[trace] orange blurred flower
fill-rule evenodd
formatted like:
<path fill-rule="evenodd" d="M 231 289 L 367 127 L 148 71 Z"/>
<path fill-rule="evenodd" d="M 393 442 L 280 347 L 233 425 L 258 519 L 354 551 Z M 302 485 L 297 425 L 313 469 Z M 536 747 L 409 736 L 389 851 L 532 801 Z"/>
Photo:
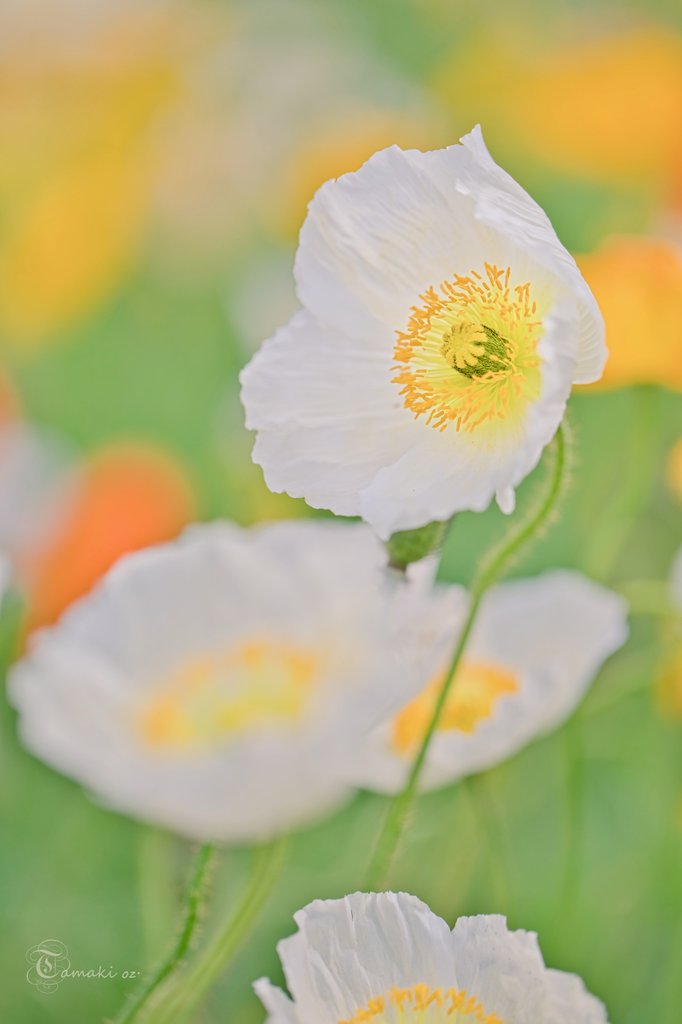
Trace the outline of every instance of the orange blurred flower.
<path fill-rule="evenodd" d="M 193 517 L 194 505 L 190 489 L 181 469 L 168 455 L 150 446 L 115 445 L 102 450 L 85 466 L 81 482 L 70 507 L 46 547 L 29 559 L 24 567 L 27 583 L 29 607 L 27 629 L 54 622 L 67 605 L 89 590 L 101 575 L 123 554 L 173 538 Z"/>
<path fill-rule="evenodd" d="M 678 247 L 667 242 L 641 238 L 613 238 L 604 243 L 597 251 L 578 259 L 579 265 L 598 302 L 606 323 L 606 335 L 609 357 L 602 380 L 589 387 L 603 389 L 646 383 L 658 384 L 668 388 L 682 390 L 682 253 Z"/>

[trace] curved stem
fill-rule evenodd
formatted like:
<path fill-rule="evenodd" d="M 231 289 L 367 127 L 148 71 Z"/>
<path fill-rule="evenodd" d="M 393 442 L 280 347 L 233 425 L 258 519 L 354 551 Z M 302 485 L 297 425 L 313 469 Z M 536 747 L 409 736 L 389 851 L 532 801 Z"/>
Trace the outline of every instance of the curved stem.
<path fill-rule="evenodd" d="M 568 441 L 566 427 L 561 425 L 547 453 L 548 479 L 539 499 L 519 523 L 512 526 L 504 539 L 485 556 L 471 586 L 471 597 L 468 614 L 458 639 L 435 704 L 434 710 L 403 789 L 390 804 L 367 875 L 367 889 L 374 889 L 381 885 L 389 868 L 413 803 L 430 744 L 446 703 L 485 592 L 498 579 L 529 541 L 534 538 L 548 521 L 560 498 L 565 480 Z"/>
<path fill-rule="evenodd" d="M 148 1019 L 150 1024 L 175 1024 L 186 1017 L 197 1005 L 227 965 L 265 902 L 281 870 L 285 845 L 285 839 L 278 839 L 259 848 L 255 853 L 250 879 L 241 900 L 234 913 L 228 920 L 226 925 L 199 956 L 197 961 L 184 978 L 180 980 L 156 1006 Z"/>
<path fill-rule="evenodd" d="M 180 933 L 174 947 L 170 953 L 144 985 L 123 1008 L 112 1024 L 129 1024 L 137 1018 L 158 988 L 174 973 L 188 952 L 197 927 L 203 901 L 205 897 L 208 883 L 208 877 L 217 852 L 212 844 L 205 844 L 198 850 L 185 898 L 185 911 Z"/>

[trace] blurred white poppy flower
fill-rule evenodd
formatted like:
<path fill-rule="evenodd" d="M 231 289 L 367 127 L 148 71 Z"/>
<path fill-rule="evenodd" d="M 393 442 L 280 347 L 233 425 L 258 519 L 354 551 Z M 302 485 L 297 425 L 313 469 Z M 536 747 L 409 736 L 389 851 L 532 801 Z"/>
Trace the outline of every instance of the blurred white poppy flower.
<path fill-rule="evenodd" d="M 340 515 L 361 515 L 385 539 L 393 533 L 451 517 L 457 510 L 484 510 L 495 495 L 504 511 L 512 511 L 515 486 L 532 470 L 561 421 L 572 384 L 598 380 L 606 358 L 603 323 L 595 301 L 570 254 L 563 248 L 545 214 L 520 186 L 493 161 L 477 128 L 458 145 L 430 153 L 392 147 L 374 155 L 361 169 L 325 183 L 313 199 L 301 233 L 295 273 L 302 309 L 262 347 L 242 373 L 242 395 L 248 427 L 257 432 L 253 458 L 262 466 L 268 486 Z"/>
<path fill-rule="evenodd" d="M 627 631 L 627 605 L 624 599 L 575 572 L 554 571 L 535 578 L 505 582 L 487 593 L 429 749 L 421 781 L 422 788 L 433 788 L 493 766 L 565 721 L 582 698 L 603 662 L 626 641 Z M 353 761 L 351 780 L 366 788 L 386 792 L 400 790 L 434 710 L 435 702 L 453 643 L 453 623 L 463 623 L 469 599 L 465 590 L 450 586 L 448 597 L 452 607 L 449 630 L 444 629 L 439 642 L 442 666 L 420 695 L 372 733 Z"/>
<path fill-rule="evenodd" d="M 0 425 L 0 543 L 17 561 L 32 556 L 47 546 L 71 509 L 80 480 L 80 473 L 73 453 L 66 442 L 49 431 L 20 420 Z"/>
<path fill-rule="evenodd" d="M 508 930 L 504 917 L 492 915 L 459 918 L 453 930 L 416 897 L 401 893 L 357 893 L 339 900 L 315 901 L 295 915 L 299 932 L 279 943 L 278 948 L 291 998 L 262 978 L 254 985 L 269 1014 L 266 1024 L 400 1024 L 407 1020 L 416 1024 L 607 1024 L 604 1004 L 587 992 L 579 976 L 546 968 L 534 932 Z"/>
<path fill-rule="evenodd" d="M 383 549 L 368 526 L 300 521 L 247 530 L 224 524 L 192 528 L 179 542 L 148 549 L 120 561 L 91 595 L 72 606 L 56 627 L 39 632 L 27 657 L 11 670 L 10 697 L 20 714 L 20 734 L 27 748 L 50 765 L 79 781 L 109 806 L 196 838 L 235 841 L 262 839 L 310 820 L 338 805 L 350 793 L 348 765 L 365 734 L 419 690 L 424 656 L 436 667 L 434 641 L 441 600 L 423 587 L 398 584 L 385 574 Z"/>
<path fill-rule="evenodd" d="M 10 559 L 6 552 L 0 549 L 0 608 L 7 592 L 10 587 L 13 573 Z"/>

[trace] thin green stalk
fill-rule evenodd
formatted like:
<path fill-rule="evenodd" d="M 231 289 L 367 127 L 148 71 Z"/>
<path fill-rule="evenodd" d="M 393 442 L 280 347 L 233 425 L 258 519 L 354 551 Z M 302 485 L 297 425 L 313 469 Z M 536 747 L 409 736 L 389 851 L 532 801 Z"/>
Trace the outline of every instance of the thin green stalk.
<path fill-rule="evenodd" d="M 178 938 L 173 949 L 143 986 L 123 1008 L 112 1024 L 130 1024 L 144 1012 L 147 1004 L 162 984 L 175 972 L 186 956 L 197 928 L 202 906 L 206 893 L 210 871 L 216 856 L 216 851 L 212 844 L 205 844 L 198 850 L 184 901 L 184 916 Z"/>
<path fill-rule="evenodd" d="M 435 733 L 477 616 L 484 594 L 549 520 L 558 503 L 565 482 L 568 444 L 566 429 L 562 424 L 547 452 L 548 472 L 547 483 L 539 499 L 520 522 L 512 526 L 504 539 L 485 557 L 472 583 L 469 610 L 438 695 L 432 716 L 425 733 L 403 789 L 390 804 L 367 875 L 367 889 L 375 889 L 382 885 L 395 853 L 416 795 L 418 785 L 431 741 Z"/>
<path fill-rule="evenodd" d="M 150 1024 L 177 1024 L 194 1010 L 209 989 L 226 967 L 263 906 L 281 870 L 286 840 L 280 838 L 259 848 L 255 854 L 249 881 L 238 907 L 222 929 L 204 951 L 200 953 L 196 962 L 170 989 L 147 1018 Z"/>

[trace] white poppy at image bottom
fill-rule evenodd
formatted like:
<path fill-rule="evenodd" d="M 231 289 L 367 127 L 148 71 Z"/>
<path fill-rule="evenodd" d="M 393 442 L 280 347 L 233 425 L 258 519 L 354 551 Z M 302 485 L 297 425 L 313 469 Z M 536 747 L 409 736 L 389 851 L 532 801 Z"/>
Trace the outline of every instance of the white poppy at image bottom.
<path fill-rule="evenodd" d="M 606 659 L 625 643 L 627 636 L 627 602 L 621 597 L 574 571 L 560 570 L 500 584 L 486 594 L 429 748 L 420 783 L 422 789 L 436 788 L 500 763 L 533 740 L 559 726 L 574 711 Z M 419 695 L 370 734 L 353 761 L 351 782 L 364 788 L 385 793 L 397 792 L 403 784 L 432 716 L 456 637 L 466 615 L 470 596 L 462 587 L 443 587 L 453 610 L 448 626 L 439 639 L 440 667 Z"/>
<path fill-rule="evenodd" d="M 356 893 L 339 900 L 315 901 L 294 915 L 299 932 L 277 944 L 290 997 L 263 978 L 253 986 L 269 1014 L 266 1024 L 404 1024 L 407 1020 L 417 1024 L 607 1024 L 605 1006 L 587 991 L 579 976 L 545 967 L 535 933 L 509 930 L 503 917 L 490 915 L 459 918 L 453 930 L 416 897 L 402 893 Z"/>
<path fill-rule="evenodd" d="M 436 671 L 436 636 L 443 630 L 448 610 L 439 593 L 389 577 L 384 548 L 367 526 L 304 520 L 246 529 L 223 523 L 193 527 L 179 540 L 123 558 L 90 595 L 73 605 L 56 626 L 37 633 L 25 658 L 11 669 L 9 695 L 19 714 L 20 737 L 30 752 L 80 783 L 107 806 L 197 839 L 240 842 L 266 839 L 328 814 L 352 795 L 348 764 L 366 734 L 419 691 L 425 659 Z"/>

